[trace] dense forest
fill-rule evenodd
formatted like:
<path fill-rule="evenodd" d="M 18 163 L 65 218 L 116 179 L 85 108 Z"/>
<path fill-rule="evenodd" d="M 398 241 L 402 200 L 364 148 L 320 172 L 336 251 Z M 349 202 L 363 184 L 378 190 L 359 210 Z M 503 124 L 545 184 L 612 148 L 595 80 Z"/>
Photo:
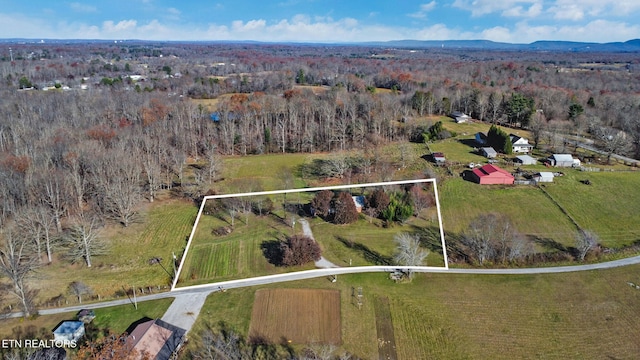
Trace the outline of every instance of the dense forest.
<path fill-rule="evenodd" d="M 209 191 L 220 171 L 220 156 L 292 152 L 328 152 L 371 147 L 388 142 L 413 140 L 424 131 L 413 119 L 462 111 L 481 121 L 531 130 L 536 144 L 543 137 L 552 148 L 561 133 L 590 137 L 608 151 L 640 158 L 640 77 L 637 53 L 578 53 L 386 48 L 379 47 L 310 45 L 132 43 L 91 43 L 83 44 L 0 44 L 0 226 L 12 250 L 3 252 L 2 265 L 19 291 L 26 290 L 20 269 L 11 269 L 12 256 L 20 259 L 28 252 L 36 262 L 52 262 L 53 241 L 64 241 L 71 261 L 91 265 L 91 254 L 99 250 L 94 231 L 109 220 L 128 227 L 142 201 L 152 202 L 160 190 L 170 189 L 194 200 Z M 187 175 L 188 164 L 198 165 Z M 24 240 L 29 246 L 18 246 Z"/>

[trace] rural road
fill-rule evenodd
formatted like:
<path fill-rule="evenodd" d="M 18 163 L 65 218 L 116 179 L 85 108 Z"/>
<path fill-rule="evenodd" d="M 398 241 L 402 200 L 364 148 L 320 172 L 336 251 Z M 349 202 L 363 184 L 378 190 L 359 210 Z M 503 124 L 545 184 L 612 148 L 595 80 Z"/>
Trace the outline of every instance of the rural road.
<path fill-rule="evenodd" d="M 474 269 L 431 267 L 404 267 L 382 266 L 346 267 L 328 268 L 242 279 L 241 279 L 175 289 L 169 292 L 159 293 L 137 297 L 137 302 L 173 297 L 180 300 L 173 303 L 167 312 L 177 312 L 176 316 L 191 317 L 195 320 L 205 298 L 213 292 L 219 292 L 220 288 L 229 289 L 291 281 L 345 274 L 375 272 L 391 272 L 397 269 L 410 269 L 415 272 L 432 273 L 504 275 L 531 274 L 547 274 L 607 269 L 636 264 L 640 264 L 640 256 L 632 257 L 608 262 L 582 265 L 538 268 L 496 269 Z M 39 315 L 46 315 L 70 312 L 76 312 L 82 309 L 93 309 L 121 305 L 133 304 L 133 299 L 122 299 L 97 303 L 85 304 L 60 308 L 39 310 Z M 166 313 L 164 319 L 170 319 L 179 323 L 189 324 L 193 322 L 172 318 Z M 3 318 L 13 318 L 23 316 L 18 312 L 3 316 Z"/>

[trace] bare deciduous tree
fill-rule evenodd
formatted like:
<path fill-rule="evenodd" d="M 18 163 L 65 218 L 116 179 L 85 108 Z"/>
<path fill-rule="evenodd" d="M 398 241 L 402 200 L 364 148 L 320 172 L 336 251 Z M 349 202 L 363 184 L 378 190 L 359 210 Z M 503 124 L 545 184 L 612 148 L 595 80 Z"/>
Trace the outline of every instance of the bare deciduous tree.
<path fill-rule="evenodd" d="M 81 213 L 74 220 L 72 225 L 65 235 L 64 240 L 69 250 L 68 255 L 72 262 L 84 261 L 88 267 L 92 267 L 92 257 L 106 253 L 106 245 L 103 240 L 99 235 L 99 231 L 101 226 L 99 219 L 96 215 Z"/>
<path fill-rule="evenodd" d="M 421 266 L 430 252 L 420 247 L 420 240 L 418 236 L 406 233 L 400 233 L 394 236 L 394 240 L 396 243 L 397 252 L 394 256 L 394 263 L 403 266 Z M 410 271 L 408 273 L 409 278 L 412 278 L 414 272 Z"/>
<path fill-rule="evenodd" d="M 480 215 L 471 222 L 466 232 L 463 234 L 462 241 L 466 254 L 472 259 L 476 260 L 480 265 L 484 265 L 488 261 L 496 261 L 504 263 L 508 260 L 512 261 L 530 254 L 532 249 L 523 237 L 518 233 L 507 217 L 499 214 L 491 213 Z"/>
<path fill-rule="evenodd" d="M 92 291 L 90 287 L 84 283 L 80 281 L 74 281 L 68 286 L 69 290 L 72 294 L 78 298 L 79 303 L 82 303 L 82 296 L 86 294 L 88 295 L 92 293 Z"/>
<path fill-rule="evenodd" d="M 596 247 L 598 243 L 599 239 L 597 235 L 593 232 L 589 230 L 580 230 L 576 236 L 576 240 L 575 242 L 577 251 L 578 259 L 579 261 L 583 261 L 588 253 L 590 251 Z"/>
<path fill-rule="evenodd" d="M 27 317 L 31 315 L 35 309 L 33 302 L 36 292 L 28 287 L 27 282 L 28 278 L 38 266 L 38 260 L 36 256 L 29 251 L 29 240 L 25 237 L 20 237 L 14 229 L 8 228 L 2 234 L 2 246 L 0 249 L 0 272 L 10 280 L 13 286 L 10 292 L 18 299 L 24 316 Z"/>

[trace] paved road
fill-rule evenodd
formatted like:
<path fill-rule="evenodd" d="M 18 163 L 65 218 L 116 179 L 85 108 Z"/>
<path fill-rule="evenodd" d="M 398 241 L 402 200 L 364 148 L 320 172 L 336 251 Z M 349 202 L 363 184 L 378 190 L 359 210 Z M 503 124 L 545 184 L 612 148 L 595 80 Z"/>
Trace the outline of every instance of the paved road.
<path fill-rule="evenodd" d="M 324 277 L 331 278 L 335 275 L 374 272 L 392 272 L 398 269 L 409 269 L 415 272 L 435 273 L 470 274 L 501 275 L 559 273 L 607 269 L 636 264 L 640 264 L 640 255 L 624 259 L 601 263 L 582 265 L 555 267 L 504 269 L 471 269 L 432 267 L 410 267 L 376 266 L 328 268 L 234 280 L 175 289 L 174 291 L 154 294 L 137 297 L 138 302 L 173 297 L 180 300 L 168 310 L 163 319 L 171 319 L 189 327 L 195 320 L 205 298 L 212 292 L 220 291 L 220 288 L 229 289 L 290 281 Z M 43 315 L 71 312 L 76 312 L 82 309 L 92 309 L 129 304 L 133 307 L 133 299 L 123 299 L 119 300 L 51 309 L 43 309 L 38 312 Z M 20 317 L 22 313 L 12 313 L 4 318 L 11 318 Z M 177 311 L 177 314 L 170 315 L 167 313 Z M 180 319 L 188 316 L 191 320 Z M 194 303 L 193 308 L 188 304 Z"/>
<path fill-rule="evenodd" d="M 589 140 L 592 143 L 586 143 L 587 139 L 580 140 L 572 138 L 565 137 L 565 141 L 578 147 L 606 156 L 609 154 L 604 151 L 599 149 L 593 145 L 592 146 L 593 141 Z M 636 159 L 631 158 L 616 154 L 611 154 L 612 158 L 620 160 L 626 163 L 631 163 L 636 165 L 640 165 L 640 161 Z"/>

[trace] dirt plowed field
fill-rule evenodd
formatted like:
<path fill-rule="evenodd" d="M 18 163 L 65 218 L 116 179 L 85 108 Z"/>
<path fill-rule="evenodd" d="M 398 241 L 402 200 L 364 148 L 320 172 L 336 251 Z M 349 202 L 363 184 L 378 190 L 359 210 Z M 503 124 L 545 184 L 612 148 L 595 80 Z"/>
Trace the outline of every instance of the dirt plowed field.
<path fill-rule="evenodd" d="M 284 341 L 300 344 L 341 344 L 340 292 L 335 290 L 295 289 L 261 289 L 256 292 L 253 308 L 249 334 L 252 339 L 262 339 L 277 343 Z"/>

